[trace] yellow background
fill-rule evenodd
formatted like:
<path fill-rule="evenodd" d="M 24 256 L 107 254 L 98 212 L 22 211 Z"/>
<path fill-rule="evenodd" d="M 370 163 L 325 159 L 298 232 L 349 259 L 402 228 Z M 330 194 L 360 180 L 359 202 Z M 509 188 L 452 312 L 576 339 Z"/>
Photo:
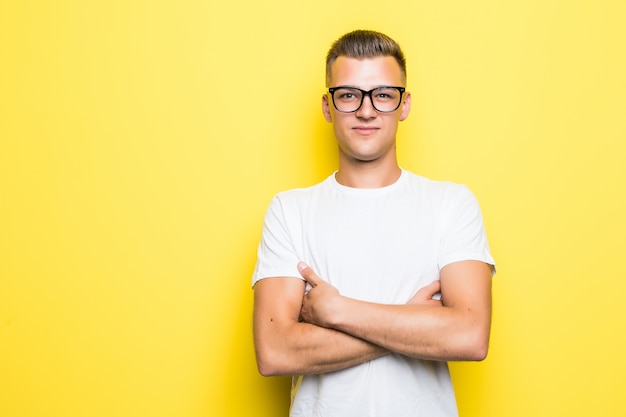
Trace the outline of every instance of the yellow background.
<path fill-rule="evenodd" d="M 252 292 L 250 282 L 263 215 L 271 197 L 280 190 L 312 184 L 326 177 L 337 164 L 331 130 L 319 111 L 324 83 L 324 55 L 332 40 L 354 28 L 380 29 L 400 41 L 408 58 L 408 85 L 413 94 L 412 115 L 400 126 L 399 153 L 401 166 L 426 176 L 468 184 L 480 200 L 498 270 L 494 285 L 495 306 L 490 356 L 485 362 L 452 364 L 461 416 L 624 416 L 626 383 L 625 265 L 626 231 L 626 3 L 622 0 L 592 0 L 308 1 L 65 1 L 1 0 L 0 17 L 0 416 L 154 416 L 284 416 L 289 405 L 288 378 L 262 378 L 256 372 L 251 335 Z"/>

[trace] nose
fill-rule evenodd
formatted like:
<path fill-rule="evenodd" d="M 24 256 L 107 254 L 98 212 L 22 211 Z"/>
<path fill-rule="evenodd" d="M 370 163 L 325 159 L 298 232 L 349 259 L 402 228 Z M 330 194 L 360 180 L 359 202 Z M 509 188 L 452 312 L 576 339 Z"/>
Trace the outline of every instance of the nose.
<path fill-rule="evenodd" d="M 371 91 L 364 95 L 360 108 L 356 110 L 356 117 L 368 119 L 376 117 L 377 113 L 376 109 L 374 108 L 372 99 L 371 95 Z"/>

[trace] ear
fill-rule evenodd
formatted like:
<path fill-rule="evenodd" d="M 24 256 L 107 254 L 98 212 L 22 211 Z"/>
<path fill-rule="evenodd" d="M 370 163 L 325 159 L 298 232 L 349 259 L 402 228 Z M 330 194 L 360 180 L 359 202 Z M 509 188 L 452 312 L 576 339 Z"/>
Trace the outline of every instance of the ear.
<path fill-rule="evenodd" d="M 322 97 L 322 109 L 324 117 L 327 122 L 332 123 L 332 119 L 330 107 L 328 99 L 328 94 L 324 94 Z"/>
<path fill-rule="evenodd" d="M 402 103 L 401 108 L 400 116 L 399 120 L 401 121 L 405 120 L 408 116 L 410 111 L 411 105 L 411 96 L 410 92 L 405 92 Z"/>

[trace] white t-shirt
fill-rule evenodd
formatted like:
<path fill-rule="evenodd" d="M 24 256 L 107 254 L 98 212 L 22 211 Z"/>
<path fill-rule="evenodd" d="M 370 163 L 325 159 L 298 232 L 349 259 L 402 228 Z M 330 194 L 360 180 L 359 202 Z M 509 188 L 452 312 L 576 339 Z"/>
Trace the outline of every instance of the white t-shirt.
<path fill-rule="evenodd" d="M 253 278 L 253 285 L 260 279 L 272 277 L 293 277 L 302 279 L 296 268 L 298 261 L 304 261 L 345 296 L 366 301 L 388 304 L 404 304 L 421 288 L 439 277 L 439 270 L 449 263 L 465 260 L 478 260 L 493 265 L 478 203 L 467 187 L 453 183 L 433 181 L 403 170 L 398 181 L 386 187 L 373 189 L 360 189 L 343 186 L 336 181 L 334 174 L 316 186 L 279 193 L 272 201 L 266 215 Z M 397 354 L 392 354 L 343 370 L 319 375 L 293 376 L 291 417 L 360 417 L 373 416 L 418 417 L 457 416 L 456 403 L 446 362 L 426 361 Z"/>

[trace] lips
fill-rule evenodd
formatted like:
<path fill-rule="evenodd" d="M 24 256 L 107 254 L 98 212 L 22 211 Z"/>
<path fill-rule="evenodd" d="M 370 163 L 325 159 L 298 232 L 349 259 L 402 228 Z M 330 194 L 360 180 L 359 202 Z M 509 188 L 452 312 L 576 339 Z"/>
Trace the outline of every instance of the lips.
<path fill-rule="evenodd" d="M 353 130 L 358 132 L 362 134 L 370 134 L 380 129 L 378 127 L 370 126 L 357 126 L 352 128 Z"/>

